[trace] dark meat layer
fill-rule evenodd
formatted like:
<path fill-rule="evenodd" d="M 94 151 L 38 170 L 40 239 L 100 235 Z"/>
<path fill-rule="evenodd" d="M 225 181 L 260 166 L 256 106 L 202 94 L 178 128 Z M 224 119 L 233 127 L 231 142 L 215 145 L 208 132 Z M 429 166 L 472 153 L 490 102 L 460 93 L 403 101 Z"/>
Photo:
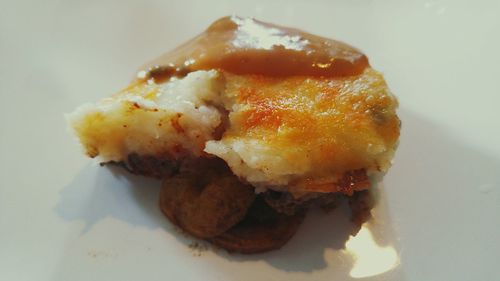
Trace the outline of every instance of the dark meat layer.
<path fill-rule="evenodd" d="M 179 171 L 181 161 L 172 160 L 172 157 L 160 157 L 145 155 L 139 155 L 135 153 L 130 153 L 126 161 L 118 161 L 120 162 L 113 161 L 105 163 L 101 163 L 101 165 L 116 165 L 120 166 L 124 168 L 128 171 L 134 174 L 148 177 L 152 177 L 160 179 L 164 178 L 169 177 L 175 174 Z"/>
<path fill-rule="evenodd" d="M 363 191 L 355 192 L 352 197 L 348 197 L 348 201 L 352 214 L 351 220 L 352 220 L 354 224 L 360 226 L 371 218 L 371 211 L 374 207 L 376 202 L 371 190 L 365 190 Z"/>
<path fill-rule="evenodd" d="M 192 235 L 199 238 L 208 238 L 220 235 L 241 221 L 246 215 L 255 197 L 255 193 L 253 187 L 242 183 L 233 175 L 227 172 L 220 173 L 215 168 L 210 168 L 201 173 L 182 172 L 172 177 L 165 179 L 160 194 L 160 208 L 166 217 L 173 223 Z"/>
<path fill-rule="evenodd" d="M 215 245 L 225 249 L 230 252 L 236 252 L 244 254 L 251 254 L 265 252 L 281 248 L 285 244 L 291 239 L 298 229 L 304 218 L 306 213 L 305 211 L 297 212 L 293 215 L 289 216 L 277 212 L 266 203 L 262 196 L 258 196 L 245 217 L 242 221 L 224 233 L 208 240 Z"/>
<path fill-rule="evenodd" d="M 266 203 L 277 211 L 284 214 L 288 215 L 292 215 L 298 212 L 308 209 L 309 207 L 318 206 L 325 209 L 332 209 L 336 207 L 339 201 L 342 196 L 340 193 L 310 193 L 299 198 L 295 198 L 291 193 L 285 192 L 270 191 L 264 192 L 264 199 Z"/>

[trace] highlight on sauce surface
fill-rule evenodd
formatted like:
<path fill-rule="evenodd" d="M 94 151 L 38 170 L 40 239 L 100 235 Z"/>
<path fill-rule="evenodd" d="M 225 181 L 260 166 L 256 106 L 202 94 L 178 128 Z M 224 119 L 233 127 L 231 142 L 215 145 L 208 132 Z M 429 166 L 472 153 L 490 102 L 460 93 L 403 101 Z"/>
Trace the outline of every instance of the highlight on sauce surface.
<path fill-rule="evenodd" d="M 259 74 L 271 76 L 288 76 L 297 75 L 334 77 L 356 75 L 360 74 L 369 65 L 367 57 L 357 49 L 341 42 L 310 34 L 300 30 L 262 22 L 251 18 L 242 18 L 235 16 L 220 18 L 202 33 L 186 43 L 167 53 L 142 68 L 138 75 L 139 78 L 153 78 L 158 82 L 173 76 L 183 77 L 189 72 L 200 70 L 218 69 L 236 74 Z"/>

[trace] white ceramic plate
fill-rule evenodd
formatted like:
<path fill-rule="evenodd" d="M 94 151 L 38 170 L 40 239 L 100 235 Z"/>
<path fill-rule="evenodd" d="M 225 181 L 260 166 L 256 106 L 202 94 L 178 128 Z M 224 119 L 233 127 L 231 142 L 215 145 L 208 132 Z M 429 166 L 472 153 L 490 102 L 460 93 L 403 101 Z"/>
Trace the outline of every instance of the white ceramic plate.
<path fill-rule="evenodd" d="M 500 1 L 381 1 L 371 0 L 319 1 L 62 1 L 35 1 L 2 1 L 0 8 L 0 280 L 358 280 L 500 280 L 500 110 L 499 70 L 500 58 Z M 345 41 L 363 50 L 370 57 L 371 65 L 384 72 L 392 91 L 401 99 L 399 113 L 403 123 L 401 142 L 394 166 L 380 187 L 380 200 L 373 220 L 364 226 L 358 236 L 349 238 L 346 214 L 342 208 L 330 215 L 311 214 L 295 237 L 282 250 L 254 256 L 229 255 L 221 251 L 188 247 L 194 241 L 177 233 L 162 216 L 156 206 L 158 182 L 128 175 L 119 170 L 103 168 L 83 156 L 75 139 L 67 132 L 63 115 L 82 103 L 105 97 L 125 86 L 139 65 L 193 36 L 219 17 L 233 13 L 285 25 L 296 26 L 311 32 Z"/>

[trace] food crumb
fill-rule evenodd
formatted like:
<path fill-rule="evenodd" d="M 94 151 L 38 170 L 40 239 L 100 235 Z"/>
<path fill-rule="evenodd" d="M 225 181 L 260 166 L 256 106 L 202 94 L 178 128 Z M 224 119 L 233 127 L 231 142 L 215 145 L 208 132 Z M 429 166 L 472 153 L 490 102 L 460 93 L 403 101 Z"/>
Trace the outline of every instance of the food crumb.
<path fill-rule="evenodd" d="M 197 241 L 193 241 L 188 246 L 194 256 L 198 257 L 201 256 L 202 252 L 204 252 L 208 250 L 208 248 L 206 244 Z"/>
<path fill-rule="evenodd" d="M 87 252 L 87 255 L 92 258 L 115 258 L 117 257 L 117 253 L 113 252 L 105 251 L 93 250 L 91 250 Z"/>

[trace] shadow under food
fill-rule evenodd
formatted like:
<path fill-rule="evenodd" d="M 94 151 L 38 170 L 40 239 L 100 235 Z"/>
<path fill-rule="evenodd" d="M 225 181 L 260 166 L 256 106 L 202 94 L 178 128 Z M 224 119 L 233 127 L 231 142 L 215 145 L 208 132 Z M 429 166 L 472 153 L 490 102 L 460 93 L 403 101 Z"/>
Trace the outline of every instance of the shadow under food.
<path fill-rule="evenodd" d="M 158 196 L 161 184 L 159 180 L 132 175 L 120 168 L 114 166 L 98 167 L 89 164 L 74 178 L 72 182 L 61 191 L 60 198 L 55 210 L 60 217 L 68 221 L 83 221 L 85 225 L 81 233 L 85 233 L 101 220 L 109 217 L 124 221 L 132 225 L 153 229 L 161 227 L 169 229 L 173 227 L 168 224 L 158 207 Z"/>

